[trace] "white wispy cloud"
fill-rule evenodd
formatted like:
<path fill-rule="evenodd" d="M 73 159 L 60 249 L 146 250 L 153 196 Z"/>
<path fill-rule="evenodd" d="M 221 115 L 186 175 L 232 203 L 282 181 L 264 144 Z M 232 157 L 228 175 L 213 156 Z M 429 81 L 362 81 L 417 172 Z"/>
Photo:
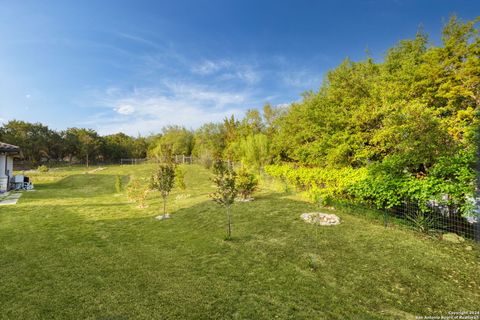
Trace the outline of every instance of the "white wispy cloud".
<path fill-rule="evenodd" d="M 182 101 L 187 101 L 191 104 L 196 104 L 207 105 L 216 109 L 221 108 L 227 105 L 238 104 L 242 103 L 246 101 L 246 94 L 242 93 L 234 93 L 206 88 L 201 86 L 188 84 L 166 84 L 166 86 L 174 96 Z"/>
<path fill-rule="evenodd" d="M 127 115 L 134 113 L 135 109 L 135 107 L 131 105 L 127 104 L 122 104 L 124 105 L 119 105 L 113 108 L 114 110 L 115 111 L 120 114 Z"/>
<path fill-rule="evenodd" d="M 158 132 L 163 126 L 176 124 L 185 126 L 189 128 L 196 128 L 207 122 L 214 121 L 219 121 L 232 114 L 239 115 L 243 113 L 242 104 L 252 99 L 247 93 L 232 93 L 192 84 L 179 83 L 175 84 L 166 84 L 159 88 L 137 89 L 126 91 L 110 88 L 104 91 L 103 97 L 99 97 L 98 105 L 107 110 L 94 114 L 84 124 L 95 127 L 102 135 L 121 131 L 130 134 Z"/>
<path fill-rule="evenodd" d="M 143 44 L 156 48 L 160 47 L 159 46 L 157 42 L 153 41 L 143 37 L 133 34 L 132 34 L 120 32 L 116 34 L 123 38 Z"/>
<path fill-rule="evenodd" d="M 313 72 L 309 70 L 303 69 L 298 70 L 293 70 L 285 71 L 280 73 L 280 78 L 284 83 L 286 85 L 290 87 L 301 88 L 305 90 L 318 90 L 322 82 L 322 74 L 319 72 Z"/>
<path fill-rule="evenodd" d="M 191 72 L 195 74 L 204 75 L 202 76 L 212 75 L 216 76 L 219 81 L 238 80 L 242 81 L 248 84 L 255 84 L 261 80 L 261 74 L 251 65 L 246 63 L 238 62 L 239 61 L 234 62 L 231 60 L 223 59 L 218 61 L 208 60 L 202 61 L 201 63 L 195 64 L 191 67 Z"/>
<path fill-rule="evenodd" d="M 206 60 L 198 64 L 192 66 L 191 71 L 198 74 L 207 75 L 215 73 L 223 69 L 227 69 L 232 66 L 232 65 L 231 61 L 227 60 L 211 61 L 213 60 Z"/>
<path fill-rule="evenodd" d="M 267 102 L 277 105 L 297 98 L 302 91 L 311 89 L 316 90 L 321 82 L 320 75 L 283 57 L 267 60 L 256 57 L 227 57 L 219 59 L 194 58 L 180 54 L 172 47 L 168 46 L 155 47 L 151 40 L 136 35 L 120 34 L 121 37 L 149 46 L 153 50 L 138 57 L 131 77 L 106 88 L 96 88 L 93 94 L 89 95 L 82 104 L 101 108 L 80 124 L 95 128 L 100 134 L 108 134 L 121 131 L 133 135 L 138 133 L 147 134 L 160 131 L 163 126 L 176 124 L 192 128 L 196 128 L 207 122 L 217 122 L 230 115 L 242 116 L 247 108 L 259 108 Z"/>

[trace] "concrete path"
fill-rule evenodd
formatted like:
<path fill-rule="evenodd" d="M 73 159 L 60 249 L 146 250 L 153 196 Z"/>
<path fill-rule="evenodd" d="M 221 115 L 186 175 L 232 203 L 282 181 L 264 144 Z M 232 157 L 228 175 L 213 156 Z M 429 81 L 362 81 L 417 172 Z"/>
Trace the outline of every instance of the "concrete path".
<path fill-rule="evenodd" d="M 10 192 L 0 195 L 0 206 L 5 205 L 12 205 L 16 204 L 19 198 L 21 197 L 22 193 L 16 192 Z"/>

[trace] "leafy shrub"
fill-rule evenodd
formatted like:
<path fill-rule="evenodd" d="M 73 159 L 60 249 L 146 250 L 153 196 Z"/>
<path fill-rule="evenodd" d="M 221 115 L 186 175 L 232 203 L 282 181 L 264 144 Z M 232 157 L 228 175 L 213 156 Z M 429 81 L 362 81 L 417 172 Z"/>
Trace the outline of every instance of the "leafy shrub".
<path fill-rule="evenodd" d="M 307 262 L 308 266 L 309 267 L 311 271 L 316 272 L 320 267 L 320 263 L 319 258 L 317 255 L 313 254 L 309 254 L 307 258 Z"/>
<path fill-rule="evenodd" d="M 474 194 L 475 172 L 473 168 L 474 161 L 470 154 L 461 152 L 452 157 L 440 158 L 434 166 L 430 168 L 425 176 L 416 176 L 406 172 L 399 172 L 392 169 L 388 160 L 370 167 L 366 178 L 352 185 L 348 191 L 356 201 L 371 203 L 378 208 L 390 208 L 399 205 L 406 200 L 418 204 L 421 211 L 426 212 L 430 210 L 429 203 L 434 202 L 438 204 L 457 208 L 460 215 L 469 216 L 474 210 L 473 203 L 469 200 Z"/>
<path fill-rule="evenodd" d="M 333 169 L 295 167 L 288 165 L 269 165 L 265 167 L 265 172 L 269 175 L 273 177 L 279 178 L 286 182 L 294 185 L 299 189 L 305 191 L 310 200 L 325 205 L 329 205 L 333 199 L 344 199 L 350 197 L 349 190 L 354 184 L 365 179 L 367 172 L 366 168 L 355 169 L 351 168 Z"/>
<path fill-rule="evenodd" d="M 464 216 L 471 215 L 474 209 L 473 202 L 468 200 L 474 196 L 475 177 L 473 153 L 462 151 L 451 157 L 439 158 L 436 164 L 429 169 L 426 175 L 414 175 L 405 170 L 400 169 L 398 159 L 391 157 L 380 163 L 356 169 L 348 167 L 339 169 L 295 167 L 291 165 L 269 165 L 264 168 L 266 173 L 271 176 L 280 179 L 305 191 L 308 198 L 314 202 L 325 206 L 336 200 L 345 200 L 360 203 L 366 203 L 380 209 L 390 208 L 401 205 L 404 201 L 415 202 L 424 213 L 430 210 L 429 203 L 434 202 L 438 204 L 457 208 L 458 213 Z"/>
<path fill-rule="evenodd" d="M 240 195 L 243 200 L 249 199 L 251 195 L 257 190 L 258 184 L 258 180 L 255 174 L 252 173 L 248 171 L 243 167 L 241 167 L 237 174 L 237 178 L 236 183 L 239 195 Z"/>
<path fill-rule="evenodd" d="M 41 173 L 45 173 L 49 171 L 49 170 L 48 166 L 44 165 L 41 165 L 37 167 L 37 171 Z"/>
<path fill-rule="evenodd" d="M 119 193 L 122 191 L 122 180 L 120 176 L 118 174 L 115 178 L 115 190 L 118 194 Z"/>
<path fill-rule="evenodd" d="M 237 188 L 239 193 L 243 199 L 248 199 L 258 188 L 258 180 L 257 176 L 253 173 L 249 172 L 245 169 L 244 170 L 243 168 L 239 170 L 237 177 Z"/>
<path fill-rule="evenodd" d="M 433 218 L 429 216 L 424 212 L 419 211 L 421 212 L 418 212 L 406 215 L 407 220 L 411 222 L 413 226 L 417 231 L 428 234 L 429 232 L 433 230 L 434 226 L 434 222 Z"/>
<path fill-rule="evenodd" d="M 128 185 L 127 190 L 127 197 L 130 202 L 134 202 L 137 203 L 138 207 L 141 208 L 145 208 L 147 207 L 146 203 L 146 199 L 150 191 L 150 189 L 148 183 L 144 180 L 133 178 Z"/>
<path fill-rule="evenodd" d="M 178 165 L 175 169 L 175 184 L 179 189 L 184 190 L 186 189 L 185 176 L 185 170 L 183 167 L 179 166 Z"/>

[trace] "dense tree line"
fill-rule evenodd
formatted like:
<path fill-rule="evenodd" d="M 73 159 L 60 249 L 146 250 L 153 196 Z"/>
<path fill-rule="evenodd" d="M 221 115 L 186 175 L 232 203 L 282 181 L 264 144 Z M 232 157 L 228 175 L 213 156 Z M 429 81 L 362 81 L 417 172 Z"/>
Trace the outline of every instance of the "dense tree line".
<path fill-rule="evenodd" d="M 324 201 L 333 197 L 368 202 L 383 208 L 398 205 L 405 201 L 414 201 L 423 206 L 430 201 L 442 203 L 449 208 L 450 215 L 471 212 L 473 204 L 471 200 L 475 190 L 475 175 L 476 149 L 479 144 L 480 68 L 480 38 L 477 24 L 480 20 L 463 22 L 453 16 L 443 29 L 441 45 L 436 46 L 430 43 L 426 34 L 418 32 L 414 39 L 401 41 L 387 52 L 382 62 L 375 62 L 371 57 L 357 63 L 348 59 L 327 74 L 319 90 L 304 93 L 302 101 L 281 109 L 266 105 L 262 112 L 251 109 L 241 121 L 230 117 L 220 124 L 208 124 L 195 132 L 193 150 L 200 156 L 217 156 L 238 161 L 256 169 L 268 164 L 284 164 L 269 167 L 270 172 L 287 178 L 312 192 L 314 198 L 319 197 Z"/>
<path fill-rule="evenodd" d="M 0 141 L 20 146 L 24 159 L 33 163 L 67 161 L 65 162 L 80 161 L 87 164 L 93 162 L 117 162 L 122 158 L 145 158 L 148 144 L 147 139 L 142 137 L 135 138 L 121 133 L 103 136 L 98 135 L 98 133 L 91 129 L 79 128 L 72 128 L 62 131 L 55 131 L 40 123 L 30 123 L 16 120 L 12 120 L 4 124 L 0 128 Z"/>
<path fill-rule="evenodd" d="M 477 24 L 479 19 L 463 23 L 453 16 L 443 29 L 441 46 L 435 46 L 429 43 L 427 35 L 419 31 L 414 39 L 402 41 L 387 52 L 383 62 L 377 63 L 370 58 L 359 62 L 346 60 L 338 67 L 328 73 L 322 86 L 317 92 L 306 92 L 301 102 L 292 104 L 288 110 L 278 121 L 271 147 L 273 159 L 300 164 L 304 167 L 315 167 L 316 177 L 310 177 L 311 172 L 303 171 L 304 176 L 289 174 L 325 198 L 332 196 L 353 199 L 372 203 L 383 208 L 398 205 L 406 200 L 415 201 L 421 205 L 433 200 L 452 208 L 450 214 L 471 212 L 472 202 L 468 199 L 474 194 L 475 154 L 478 143 L 480 92 L 480 39 Z M 278 174 L 281 170 L 270 168 Z"/>

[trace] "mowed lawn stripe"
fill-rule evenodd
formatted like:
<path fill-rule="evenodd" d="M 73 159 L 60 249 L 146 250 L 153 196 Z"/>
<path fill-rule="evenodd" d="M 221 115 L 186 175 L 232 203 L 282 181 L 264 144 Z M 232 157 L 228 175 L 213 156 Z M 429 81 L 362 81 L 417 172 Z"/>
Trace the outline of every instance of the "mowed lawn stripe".
<path fill-rule="evenodd" d="M 173 190 L 167 206 L 172 214 L 171 220 L 158 221 L 153 218 L 162 206 L 158 193 L 149 194 L 148 208 L 140 209 L 126 199 L 125 192 L 115 194 L 115 177 L 120 174 L 126 183 L 131 176 L 148 177 L 154 165 L 133 166 L 110 166 L 93 174 L 84 174 L 81 169 L 54 172 L 33 177 L 37 191 L 25 193 L 17 205 L 0 209 L 0 293 L 1 317 L 5 319 L 190 319 L 264 319 L 277 317 L 281 319 L 386 319 L 445 313 L 454 310 L 476 310 L 480 308 L 480 268 L 478 250 L 466 251 L 465 246 L 441 242 L 399 227 L 386 228 L 359 215 L 336 212 L 342 219 L 340 226 L 319 228 L 304 223 L 298 218 L 301 213 L 316 210 L 311 204 L 272 190 L 265 185 L 253 202 L 239 203 L 234 206 L 233 241 L 225 241 L 225 213 L 207 197 L 212 190 L 210 172 L 198 166 L 186 166 L 186 190 Z M 312 271 L 310 260 L 313 255 L 318 266 Z"/>

